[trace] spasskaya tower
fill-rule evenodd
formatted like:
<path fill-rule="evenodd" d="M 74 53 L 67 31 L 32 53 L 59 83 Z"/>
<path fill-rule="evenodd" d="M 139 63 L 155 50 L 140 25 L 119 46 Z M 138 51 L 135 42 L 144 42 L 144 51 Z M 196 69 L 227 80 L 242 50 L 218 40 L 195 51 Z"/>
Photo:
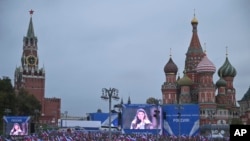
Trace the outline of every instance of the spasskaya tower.
<path fill-rule="evenodd" d="M 35 97 L 40 103 L 42 107 L 40 112 L 41 116 L 40 122 L 52 122 L 56 124 L 58 119 L 60 118 L 61 99 L 57 98 L 45 98 L 45 71 L 44 67 L 40 68 L 39 67 L 38 44 L 37 46 L 38 40 L 35 34 L 32 20 L 33 10 L 30 11 L 30 19 L 28 29 L 26 36 L 23 37 L 23 50 L 21 58 L 21 66 L 17 67 L 15 71 L 14 82 L 15 87 L 14 85 L 16 91 L 18 91 L 22 88 L 26 90 L 30 94 L 35 96 Z"/>

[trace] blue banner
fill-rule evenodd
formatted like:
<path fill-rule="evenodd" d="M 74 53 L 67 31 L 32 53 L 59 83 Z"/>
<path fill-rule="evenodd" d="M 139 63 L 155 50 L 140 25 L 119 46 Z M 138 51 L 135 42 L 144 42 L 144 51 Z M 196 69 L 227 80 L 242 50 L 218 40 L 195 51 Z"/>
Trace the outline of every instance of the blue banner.
<path fill-rule="evenodd" d="M 179 105 L 175 104 L 168 104 L 170 105 L 165 105 L 162 107 L 164 115 L 162 116 L 164 117 L 163 122 L 163 130 L 164 134 L 172 136 L 189 136 L 187 137 L 195 136 L 199 134 L 199 118 L 200 120 L 199 113 L 199 105 L 197 104 L 183 104 Z"/>
<path fill-rule="evenodd" d="M 4 116 L 4 118 L 2 119 L 4 119 L 6 123 L 16 123 L 17 122 L 18 123 L 27 122 L 31 119 L 30 118 L 29 116 Z"/>

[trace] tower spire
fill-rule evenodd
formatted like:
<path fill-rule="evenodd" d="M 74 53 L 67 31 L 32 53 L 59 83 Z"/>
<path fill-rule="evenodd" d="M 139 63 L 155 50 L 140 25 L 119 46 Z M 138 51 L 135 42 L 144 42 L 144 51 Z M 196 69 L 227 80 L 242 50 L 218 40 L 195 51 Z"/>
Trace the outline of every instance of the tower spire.
<path fill-rule="evenodd" d="M 226 45 L 226 57 L 228 57 L 228 47 Z"/>
<path fill-rule="evenodd" d="M 191 21 L 192 27 L 193 27 L 192 31 L 193 33 L 190 45 L 191 48 L 200 50 L 201 48 L 201 47 L 197 31 L 198 21 L 195 16 L 195 12 L 194 15 L 194 16 L 192 20 Z"/>
<path fill-rule="evenodd" d="M 170 59 L 172 56 L 172 49 L 170 47 Z"/>
<path fill-rule="evenodd" d="M 29 11 L 31 17 L 30 18 L 29 27 L 28 28 L 27 35 L 25 36 L 30 37 L 35 37 L 34 28 L 33 27 L 32 16 L 34 12 L 32 9 Z"/>
<path fill-rule="evenodd" d="M 191 22 L 192 26 L 194 24 L 198 24 L 198 20 L 196 19 L 195 10 L 194 8 L 194 16 Z"/>
<path fill-rule="evenodd" d="M 131 104 L 131 100 L 129 95 L 127 104 Z"/>
<path fill-rule="evenodd" d="M 192 35 L 190 44 L 187 52 L 186 55 L 185 70 L 186 68 L 187 73 L 190 77 L 191 74 L 189 73 L 195 72 L 196 67 L 201 60 L 204 56 L 205 55 L 204 53 L 201 45 L 200 42 L 197 30 L 198 22 L 198 21 L 195 16 L 195 12 L 194 15 L 194 16 L 191 22 L 192 28 Z"/>

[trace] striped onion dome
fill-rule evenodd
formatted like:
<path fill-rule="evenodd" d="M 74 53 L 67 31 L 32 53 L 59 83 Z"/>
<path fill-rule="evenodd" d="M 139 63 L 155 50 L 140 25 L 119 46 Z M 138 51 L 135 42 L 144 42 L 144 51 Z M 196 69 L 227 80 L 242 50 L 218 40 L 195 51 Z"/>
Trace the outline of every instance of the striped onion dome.
<path fill-rule="evenodd" d="M 228 59 L 228 57 L 226 57 L 226 59 L 223 65 L 219 68 L 218 72 L 218 76 L 221 77 L 227 77 L 227 76 L 231 77 L 235 77 L 237 73 L 236 69 L 232 66 Z"/>
<path fill-rule="evenodd" d="M 216 86 L 219 87 L 224 87 L 228 84 L 227 83 L 221 76 L 220 79 L 216 82 Z"/>
<path fill-rule="evenodd" d="M 214 64 L 210 61 L 206 55 L 205 55 L 199 64 L 197 65 L 196 70 L 198 73 L 201 72 L 213 72 L 213 74 L 216 70 L 216 68 Z"/>

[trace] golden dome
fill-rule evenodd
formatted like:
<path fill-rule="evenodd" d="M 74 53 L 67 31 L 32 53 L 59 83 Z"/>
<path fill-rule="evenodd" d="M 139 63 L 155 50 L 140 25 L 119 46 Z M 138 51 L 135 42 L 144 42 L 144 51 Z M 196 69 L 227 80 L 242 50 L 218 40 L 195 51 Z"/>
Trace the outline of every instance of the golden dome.
<path fill-rule="evenodd" d="M 198 21 L 195 16 L 194 17 L 191 22 L 192 24 L 197 23 L 198 23 Z"/>

